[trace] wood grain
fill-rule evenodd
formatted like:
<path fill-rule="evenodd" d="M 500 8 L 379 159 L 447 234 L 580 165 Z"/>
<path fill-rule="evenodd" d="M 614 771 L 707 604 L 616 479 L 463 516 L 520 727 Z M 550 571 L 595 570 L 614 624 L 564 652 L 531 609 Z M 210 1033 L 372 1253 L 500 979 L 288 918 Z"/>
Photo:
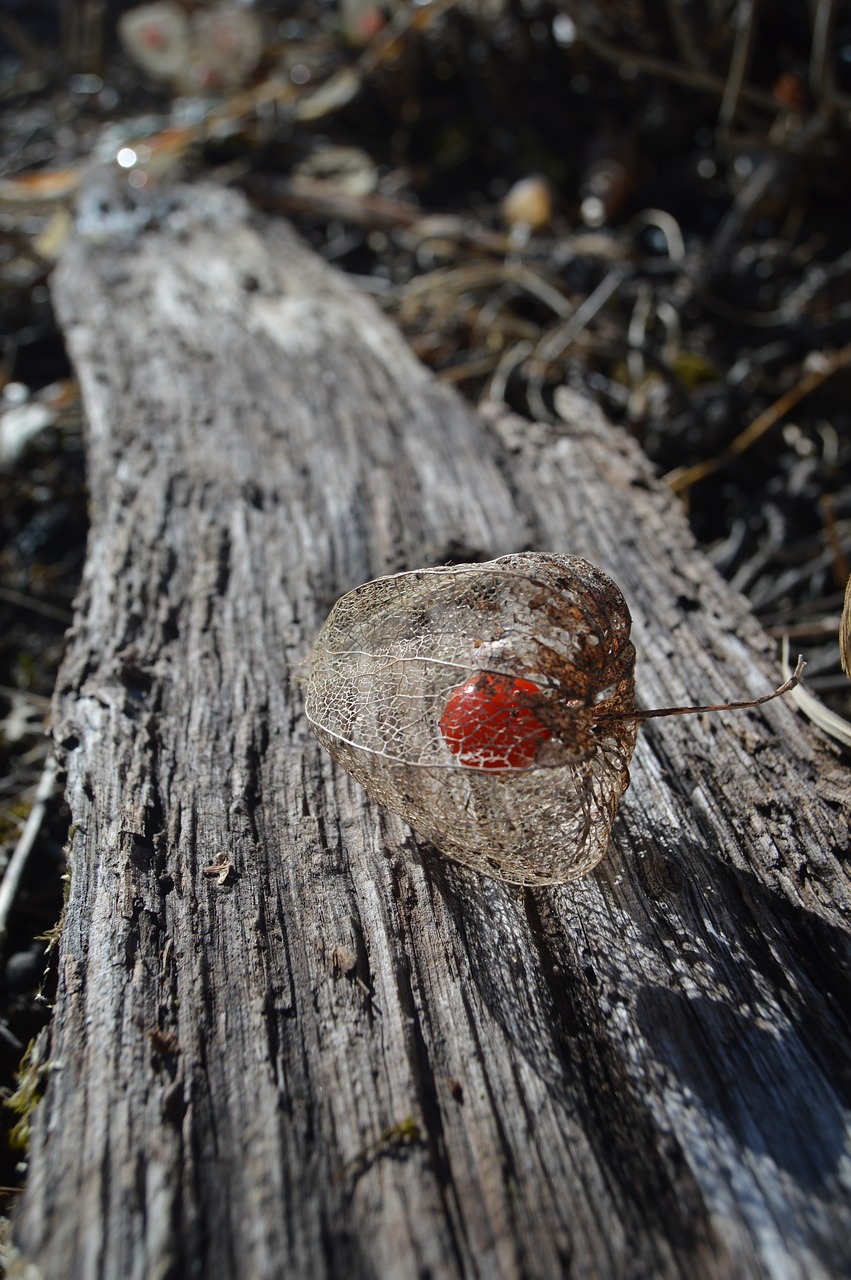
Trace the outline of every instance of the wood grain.
<path fill-rule="evenodd" d="M 337 770 L 312 737 L 302 714 L 299 667 L 333 598 L 379 573 L 536 547 L 584 555 L 616 578 L 633 609 L 641 706 L 759 695 L 777 683 L 777 659 L 747 609 L 695 549 L 680 510 L 627 437 L 566 392 L 559 427 L 531 424 L 490 409 L 480 418 L 418 365 L 393 327 L 281 224 L 260 222 L 236 195 L 199 185 L 149 196 L 91 197 L 52 288 L 84 394 L 88 419 L 92 526 L 86 575 L 55 700 L 54 731 L 74 820 L 56 1016 L 40 1051 L 47 1091 L 35 1114 L 28 1185 L 13 1227 L 24 1265 L 57 1280 L 164 1280 L 171 1277 L 386 1277 L 828 1278 L 851 1268 L 849 983 L 848 769 L 789 705 L 645 725 L 609 854 L 589 878 L 563 889 L 522 890 L 491 882 L 441 859 Z M 231 861 L 228 880 L 205 869 Z"/>

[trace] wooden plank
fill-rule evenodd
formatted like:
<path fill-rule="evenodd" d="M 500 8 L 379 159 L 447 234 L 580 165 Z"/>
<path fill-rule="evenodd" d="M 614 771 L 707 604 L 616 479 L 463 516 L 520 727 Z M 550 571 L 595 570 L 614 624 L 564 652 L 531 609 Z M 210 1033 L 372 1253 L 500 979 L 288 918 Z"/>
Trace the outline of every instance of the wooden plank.
<path fill-rule="evenodd" d="M 52 289 L 84 392 L 89 424 L 92 527 L 86 575 L 55 703 L 54 728 L 74 820 L 56 1015 L 40 1056 L 48 1088 L 35 1114 L 28 1184 L 14 1226 L 22 1258 L 46 1277 L 502 1277 L 833 1277 L 851 1266 L 849 993 L 848 772 L 791 706 L 644 726 L 610 852 L 593 875 L 567 888 L 523 890 L 483 879 L 439 857 L 335 768 L 311 736 L 302 713 L 298 669 L 334 596 L 378 573 L 535 547 L 583 554 L 614 576 L 632 605 L 642 706 L 763 693 L 776 681 L 776 660 L 754 620 L 694 547 L 681 513 L 629 439 L 568 394 L 558 428 L 472 412 L 417 364 L 392 326 L 279 223 L 259 222 L 236 195 L 203 185 L 149 196 L 104 196 L 64 255 Z"/>

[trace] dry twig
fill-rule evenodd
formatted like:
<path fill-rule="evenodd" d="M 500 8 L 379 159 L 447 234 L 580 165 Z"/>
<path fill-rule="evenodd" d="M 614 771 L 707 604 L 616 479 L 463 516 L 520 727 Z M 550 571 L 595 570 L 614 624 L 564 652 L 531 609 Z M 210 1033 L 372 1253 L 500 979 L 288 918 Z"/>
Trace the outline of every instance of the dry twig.
<path fill-rule="evenodd" d="M 748 450 L 802 400 L 816 390 L 838 371 L 851 365 L 851 343 L 826 359 L 823 365 L 807 374 L 792 388 L 761 413 L 734 439 L 726 450 L 714 457 L 688 467 L 677 468 L 668 473 L 665 479 L 675 493 L 686 493 L 693 485 L 717 472 Z"/>

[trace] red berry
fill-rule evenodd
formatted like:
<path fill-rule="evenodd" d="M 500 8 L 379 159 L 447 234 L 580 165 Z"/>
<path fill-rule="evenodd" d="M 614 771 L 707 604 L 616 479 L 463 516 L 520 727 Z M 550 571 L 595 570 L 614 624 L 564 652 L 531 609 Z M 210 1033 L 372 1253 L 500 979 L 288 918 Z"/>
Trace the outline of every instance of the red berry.
<path fill-rule="evenodd" d="M 479 671 L 451 692 L 439 722 L 440 731 L 447 745 L 462 765 L 487 770 L 528 768 L 533 765 L 540 744 L 552 737 L 551 730 L 543 724 L 529 705 L 529 696 L 540 696 L 540 691 L 535 684 L 525 679 Z"/>

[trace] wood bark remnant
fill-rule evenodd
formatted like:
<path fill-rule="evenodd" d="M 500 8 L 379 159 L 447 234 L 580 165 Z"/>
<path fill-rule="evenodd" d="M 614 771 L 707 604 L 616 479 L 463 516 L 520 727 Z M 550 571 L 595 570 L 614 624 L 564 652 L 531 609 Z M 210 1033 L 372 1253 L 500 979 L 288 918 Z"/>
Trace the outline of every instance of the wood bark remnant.
<path fill-rule="evenodd" d="M 848 770 L 789 705 L 643 726 L 609 855 L 587 879 L 562 889 L 522 890 L 491 882 L 436 856 L 396 818 L 374 806 L 317 746 L 302 715 L 298 667 L 335 596 L 382 572 L 531 548 L 566 550 L 594 561 L 620 583 L 634 614 L 639 706 L 762 694 L 777 680 L 777 662 L 751 614 L 696 550 L 681 513 L 631 441 L 565 392 L 561 427 L 528 424 L 494 409 L 479 417 L 424 370 L 375 307 L 308 251 L 284 225 L 254 218 L 237 195 L 200 185 L 144 197 L 103 198 L 66 251 L 52 288 L 85 396 L 89 430 L 92 527 L 87 569 L 55 702 L 55 734 L 74 822 L 56 1014 L 41 1055 L 48 1086 L 35 1115 L 28 1184 L 13 1227 L 24 1260 L 52 1280 L 190 1277 L 695 1277 L 833 1278 L 851 1268 L 849 982 Z"/>

